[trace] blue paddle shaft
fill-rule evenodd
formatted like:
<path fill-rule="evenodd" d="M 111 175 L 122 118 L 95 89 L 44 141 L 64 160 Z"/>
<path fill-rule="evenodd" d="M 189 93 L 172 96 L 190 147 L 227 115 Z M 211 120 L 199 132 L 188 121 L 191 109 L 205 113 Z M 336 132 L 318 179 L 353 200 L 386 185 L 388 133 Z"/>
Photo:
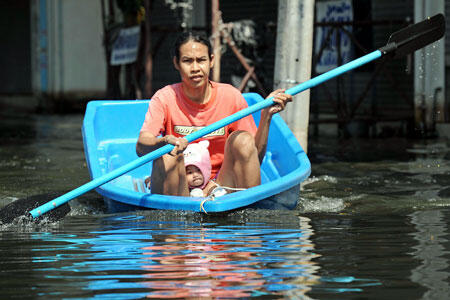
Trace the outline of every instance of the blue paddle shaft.
<path fill-rule="evenodd" d="M 118 168 L 87 183 L 30 211 L 30 214 L 35 218 L 75 198 L 112 180 L 128 172 L 160 157 L 170 152 L 175 146 L 168 144 Z M 382 56 L 382 52 L 377 50 L 366 55 L 311 79 L 287 90 L 286 94 L 295 95 L 342 74 L 379 58 Z M 264 100 L 235 113 L 223 119 L 205 127 L 185 137 L 190 143 L 212 132 L 230 124 L 253 113 L 268 107 L 274 104 L 273 97 Z"/>

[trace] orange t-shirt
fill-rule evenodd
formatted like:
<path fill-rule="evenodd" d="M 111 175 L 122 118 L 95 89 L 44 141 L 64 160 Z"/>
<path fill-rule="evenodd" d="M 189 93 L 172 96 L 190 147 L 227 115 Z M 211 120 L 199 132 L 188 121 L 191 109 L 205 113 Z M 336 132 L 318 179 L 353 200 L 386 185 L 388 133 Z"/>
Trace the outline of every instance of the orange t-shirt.
<path fill-rule="evenodd" d="M 195 131 L 211 124 L 247 107 L 247 104 L 241 93 L 235 88 L 228 84 L 218 83 L 210 81 L 212 85 L 212 90 L 210 100 L 205 104 L 199 104 L 192 101 L 186 97 L 182 89 L 181 83 L 169 85 L 157 91 L 150 102 L 141 131 L 148 132 L 156 136 L 160 135 L 173 135 L 179 137 L 183 137 Z M 213 132 L 201 139 L 206 139 L 210 141 L 209 149 L 212 167 L 212 173 L 211 178 L 215 177 L 220 168 L 223 161 L 225 144 L 228 137 L 233 131 L 240 130 L 245 130 L 255 135 L 257 129 L 252 116 L 248 116 Z"/>

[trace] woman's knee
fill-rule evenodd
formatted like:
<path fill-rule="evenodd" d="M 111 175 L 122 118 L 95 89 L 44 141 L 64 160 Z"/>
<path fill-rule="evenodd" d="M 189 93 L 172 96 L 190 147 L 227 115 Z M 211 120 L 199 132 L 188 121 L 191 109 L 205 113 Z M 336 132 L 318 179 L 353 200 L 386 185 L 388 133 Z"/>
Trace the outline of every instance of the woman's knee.
<path fill-rule="evenodd" d="M 181 159 L 177 156 L 165 155 L 153 161 L 153 165 L 151 177 L 151 187 L 152 193 L 157 194 L 184 196 L 188 194 L 187 183 L 186 185 L 185 178 L 184 165 L 182 155 Z"/>
<path fill-rule="evenodd" d="M 160 169 L 157 171 L 166 173 L 168 172 L 175 171 L 179 165 L 183 160 L 183 155 L 172 156 L 167 154 L 160 157 L 153 162 L 153 168 Z"/>
<path fill-rule="evenodd" d="M 250 133 L 246 131 L 238 131 L 232 133 L 228 140 L 228 146 L 230 147 L 234 157 L 242 159 L 247 159 L 258 153 L 257 152 L 254 137 Z"/>

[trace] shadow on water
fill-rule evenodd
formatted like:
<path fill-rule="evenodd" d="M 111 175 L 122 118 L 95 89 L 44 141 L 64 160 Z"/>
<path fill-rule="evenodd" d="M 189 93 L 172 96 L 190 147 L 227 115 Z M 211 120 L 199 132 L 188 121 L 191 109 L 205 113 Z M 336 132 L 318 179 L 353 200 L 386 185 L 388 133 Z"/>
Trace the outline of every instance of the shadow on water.
<path fill-rule="evenodd" d="M 23 143 L 27 144 L 35 140 L 37 134 L 36 129 L 34 122 L 35 116 L 31 115 L 8 115 L 2 114 L 1 117 L 0 135 L 1 137 L 0 141 L 0 145 L 6 145 L 14 143 L 18 144 Z"/>

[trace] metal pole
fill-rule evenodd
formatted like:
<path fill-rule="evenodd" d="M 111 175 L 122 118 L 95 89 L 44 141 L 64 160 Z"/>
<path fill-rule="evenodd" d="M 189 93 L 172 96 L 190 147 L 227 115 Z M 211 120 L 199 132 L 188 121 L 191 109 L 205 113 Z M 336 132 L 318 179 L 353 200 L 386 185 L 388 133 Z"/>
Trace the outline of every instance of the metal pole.
<path fill-rule="evenodd" d="M 274 81 L 274 88 L 288 88 L 299 83 L 309 80 L 311 76 L 311 68 L 314 26 L 314 0 L 279 0 L 276 51 Z M 309 104 L 310 92 L 308 90 L 294 97 L 296 98 L 291 107 L 281 113 L 281 114 L 299 141 L 306 153 L 307 149 L 308 132 L 309 114 Z"/>

